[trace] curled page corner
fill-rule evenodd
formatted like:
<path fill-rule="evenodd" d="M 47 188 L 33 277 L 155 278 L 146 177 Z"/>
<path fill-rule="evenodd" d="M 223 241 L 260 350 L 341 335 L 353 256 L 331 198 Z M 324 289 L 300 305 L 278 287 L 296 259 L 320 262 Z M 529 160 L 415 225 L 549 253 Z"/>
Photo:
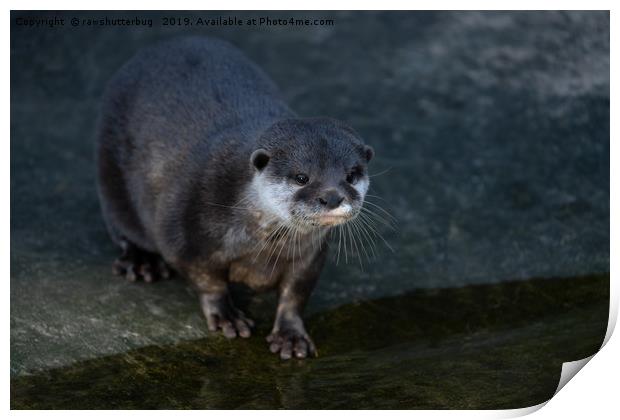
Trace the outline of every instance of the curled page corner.
<path fill-rule="evenodd" d="M 614 292 L 613 283 L 612 283 L 610 293 L 610 304 L 608 322 L 606 334 L 602 344 L 598 351 L 590 356 L 579 360 L 563 363 L 562 366 L 561 376 L 557 387 L 554 396 L 595 356 L 606 345 L 614 331 L 616 324 L 618 312 L 618 299 Z"/>
<path fill-rule="evenodd" d="M 533 413 L 541 409 L 589 362 L 608 342 L 615 328 L 617 317 L 617 312 L 618 306 L 615 299 L 610 299 L 610 307 L 608 325 L 605 337 L 600 349 L 595 353 L 585 358 L 576 361 L 564 362 L 562 366 L 561 374 L 558 385 L 552 397 L 548 400 L 536 405 L 515 409 L 503 410 L 495 413 L 495 418 L 513 418 L 525 416 Z"/>
<path fill-rule="evenodd" d="M 554 397 L 582 368 L 596 355 L 596 353 L 590 356 L 576 361 L 566 362 L 562 364 L 561 376 L 558 385 L 554 393 Z"/>
<path fill-rule="evenodd" d="M 561 376 L 557 387 L 554 396 L 594 357 L 608 342 L 615 328 L 617 317 L 617 311 L 618 307 L 612 295 L 610 299 L 610 306 L 607 330 L 602 344 L 598 351 L 590 356 L 576 361 L 566 362 L 562 364 Z"/>
<path fill-rule="evenodd" d="M 504 410 L 497 412 L 498 416 L 495 418 L 513 418 L 525 416 L 533 413 L 539 410 L 545 406 L 576 374 L 594 357 L 595 354 L 579 360 L 563 363 L 559 383 L 553 395 L 550 399 L 539 404 L 528 407 L 514 409 Z"/>
<path fill-rule="evenodd" d="M 549 400 L 543 402 L 536 405 L 531 406 L 522 408 L 502 410 L 500 411 L 496 411 L 492 413 L 493 418 L 500 418 L 504 419 L 521 417 L 526 416 L 533 413 L 537 411 L 543 407 L 547 404 Z"/>
<path fill-rule="evenodd" d="M 618 316 L 618 304 L 619 296 L 616 295 L 614 285 L 610 282 L 611 289 L 610 292 L 610 305 L 609 314 L 608 325 L 605 337 L 601 346 L 601 349 L 606 345 L 614 331 L 616 324 Z"/>

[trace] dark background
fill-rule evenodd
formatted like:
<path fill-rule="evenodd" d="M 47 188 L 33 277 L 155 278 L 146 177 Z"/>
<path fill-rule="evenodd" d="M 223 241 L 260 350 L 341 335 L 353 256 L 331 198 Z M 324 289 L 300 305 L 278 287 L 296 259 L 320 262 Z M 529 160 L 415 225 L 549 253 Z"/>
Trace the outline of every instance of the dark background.
<path fill-rule="evenodd" d="M 281 88 L 293 109 L 303 116 L 326 115 L 347 121 L 376 149 L 371 192 L 384 198 L 376 202 L 391 212 L 398 221 L 396 231 L 382 230 L 395 252 L 379 245 L 378 258 L 370 263 L 329 264 L 310 303 L 309 313 L 317 313 L 342 305 L 419 289 L 449 288 L 535 278 L 562 278 L 609 272 L 609 13 L 603 12 L 173 12 L 11 12 L 11 375 L 16 375 L 154 344 L 170 344 L 207 335 L 196 297 L 182 280 L 143 286 L 126 283 L 112 276 L 110 265 L 117 252 L 107 237 L 100 215 L 95 188 L 93 134 L 102 89 L 114 71 L 143 46 L 184 34 L 208 34 L 229 40 L 265 69 Z M 161 16 L 318 17 L 334 19 L 333 27 L 161 27 Z M 18 16 L 37 17 L 152 17 L 155 27 L 82 27 L 30 28 L 14 25 Z M 266 311 L 261 322 L 269 325 L 272 315 Z"/>

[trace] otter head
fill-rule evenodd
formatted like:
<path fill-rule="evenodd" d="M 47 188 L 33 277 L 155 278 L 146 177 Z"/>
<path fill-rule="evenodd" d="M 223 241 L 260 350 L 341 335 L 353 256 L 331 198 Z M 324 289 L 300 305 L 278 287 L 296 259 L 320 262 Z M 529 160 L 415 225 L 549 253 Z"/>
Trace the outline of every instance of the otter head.
<path fill-rule="evenodd" d="M 254 174 L 253 182 L 256 205 L 280 223 L 291 225 L 303 230 L 308 230 L 318 226 L 336 226 L 356 217 L 360 211 L 369 185 L 367 166 L 374 153 L 372 148 L 364 143 L 353 129 L 338 121 L 324 118 L 308 119 L 291 119 L 277 122 L 265 131 L 259 139 L 259 148 L 252 153 L 250 161 Z"/>

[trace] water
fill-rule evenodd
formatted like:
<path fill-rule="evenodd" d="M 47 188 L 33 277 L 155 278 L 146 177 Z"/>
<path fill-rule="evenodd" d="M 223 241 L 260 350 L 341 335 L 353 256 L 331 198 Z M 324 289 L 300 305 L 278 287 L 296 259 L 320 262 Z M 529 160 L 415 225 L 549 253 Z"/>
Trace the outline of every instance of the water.
<path fill-rule="evenodd" d="M 495 285 L 424 291 L 345 306 L 313 316 L 307 325 L 321 352 L 317 359 L 281 361 L 269 353 L 263 337 L 268 333 L 267 325 L 259 318 L 259 333 L 247 340 L 213 337 L 167 346 L 150 346 L 122 354 L 85 361 L 71 366 L 11 380 L 11 408 L 120 408 L 124 409 L 187 408 L 252 409 L 273 408 L 464 409 L 519 408 L 538 404 L 550 398 L 557 387 L 563 362 L 584 358 L 597 351 L 605 335 L 609 301 L 609 275 L 580 278 L 513 282 Z M 261 308 L 249 307 L 251 313 Z"/>

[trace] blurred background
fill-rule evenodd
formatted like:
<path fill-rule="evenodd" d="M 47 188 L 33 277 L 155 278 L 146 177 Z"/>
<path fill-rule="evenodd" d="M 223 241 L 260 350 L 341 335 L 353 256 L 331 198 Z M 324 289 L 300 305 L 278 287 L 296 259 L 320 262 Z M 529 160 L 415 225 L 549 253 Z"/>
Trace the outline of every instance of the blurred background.
<path fill-rule="evenodd" d="M 609 273 L 609 12 L 321 12 L 11 12 L 11 373 L 12 377 L 151 345 L 165 345 L 205 338 L 207 332 L 196 297 L 185 282 L 178 280 L 149 285 L 129 284 L 111 275 L 111 263 L 118 253 L 107 236 L 99 211 L 95 182 L 93 135 L 102 89 L 113 73 L 140 48 L 175 36 L 205 34 L 226 39 L 244 51 L 274 79 L 294 110 L 303 116 L 326 115 L 349 122 L 377 151 L 371 166 L 371 201 L 394 215 L 397 229 L 379 228 L 392 250 L 379 242 L 375 260 L 329 262 L 308 307 L 308 314 L 320 314 L 338 307 L 412 292 L 526 280 L 567 278 Z M 217 27 L 162 26 L 162 17 L 221 17 L 333 18 L 333 26 Z M 152 18 L 154 27 L 70 27 L 69 18 Z M 18 27 L 16 17 L 65 17 L 65 27 Z M 273 307 L 256 316 L 268 328 Z"/>

